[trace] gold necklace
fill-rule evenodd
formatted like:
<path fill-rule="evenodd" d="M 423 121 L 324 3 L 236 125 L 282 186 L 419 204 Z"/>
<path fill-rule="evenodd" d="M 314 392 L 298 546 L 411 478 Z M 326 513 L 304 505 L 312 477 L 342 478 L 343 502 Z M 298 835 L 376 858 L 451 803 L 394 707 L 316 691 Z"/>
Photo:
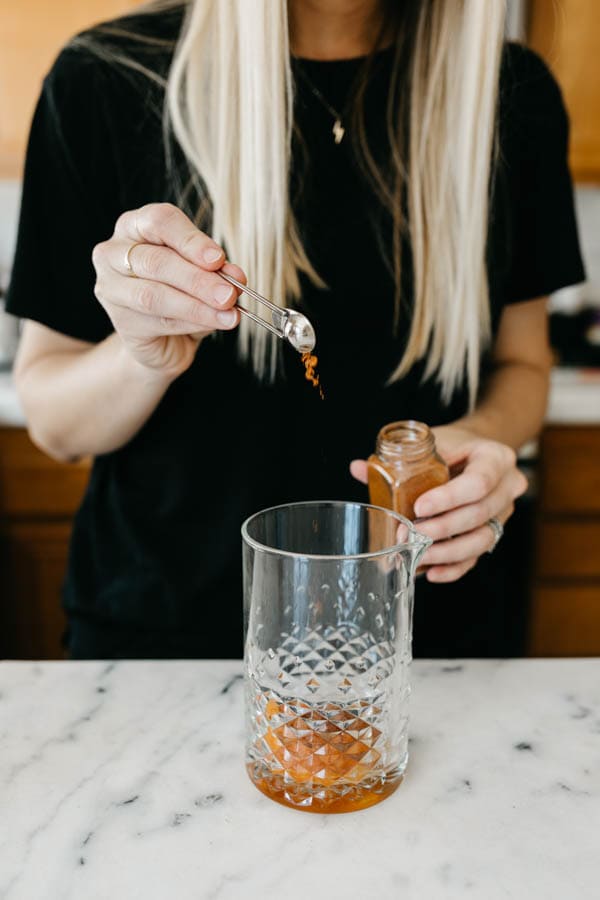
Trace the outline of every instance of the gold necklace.
<path fill-rule="evenodd" d="M 334 138 L 335 145 L 341 144 L 346 130 L 343 123 L 343 115 L 334 107 L 330 104 L 320 91 L 300 68 L 297 70 L 315 97 L 329 113 L 334 120 L 332 131 Z"/>

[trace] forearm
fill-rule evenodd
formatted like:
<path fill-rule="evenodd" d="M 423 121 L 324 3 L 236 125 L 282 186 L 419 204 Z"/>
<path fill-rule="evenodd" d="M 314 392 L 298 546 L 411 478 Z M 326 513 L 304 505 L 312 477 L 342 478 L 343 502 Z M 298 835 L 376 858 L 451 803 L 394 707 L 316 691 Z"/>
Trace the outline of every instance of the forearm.
<path fill-rule="evenodd" d="M 114 334 L 99 344 L 81 352 L 50 353 L 39 358 L 18 375 L 18 386 L 33 440 L 49 454 L 63 461 L 110 452 L 126 444 L 139 430 L 156 408 L 169 385 L 170 379 L 139 364 L 127 351 L 118 335 Z"/>
<path fill-rule="evenodd" d="M 460 420 L 457 424 L 476 432 L 480 436 L 501 442 L 517 450 L 538 434 L 542 426 L 547 404 L 549 385 L 550 366 L 536 365 L 523 362 L 506 362 L 498 365 L 486 383 L 481 399 L 473 412 Z"/>

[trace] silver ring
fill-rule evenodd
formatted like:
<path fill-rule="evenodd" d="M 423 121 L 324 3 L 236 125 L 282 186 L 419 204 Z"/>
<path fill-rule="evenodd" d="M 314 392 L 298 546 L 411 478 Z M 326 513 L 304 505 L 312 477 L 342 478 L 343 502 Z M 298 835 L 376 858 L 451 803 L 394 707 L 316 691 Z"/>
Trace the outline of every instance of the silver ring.
<path fill-rule="evenodd" d="M 490 527 L 494 536 L 494 542 L 491 548 L 487 552 L 492 554 L 504 533 L 504 528 L 501 522 L 497 518 L 493 517 L 486 522 L 486 525 Z"/>
<path fill-rule="evenodd" d="M 135 247 L 139 246 L 144 242 L 133 242 L 128 248 L 125 255 L 124 261 L 124 265 L 126 274 L 130 277 L 136 278 L 138 277 L 135 272 L 132 265 L 130 257 L 132 252 Z"/>

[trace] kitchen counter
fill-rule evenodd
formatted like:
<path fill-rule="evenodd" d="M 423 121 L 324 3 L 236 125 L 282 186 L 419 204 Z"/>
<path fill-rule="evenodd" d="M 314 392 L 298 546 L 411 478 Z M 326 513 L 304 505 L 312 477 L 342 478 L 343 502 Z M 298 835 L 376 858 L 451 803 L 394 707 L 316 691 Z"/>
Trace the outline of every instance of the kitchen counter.
<path fill-rule="evenodd" d="M 553 369 L 546 423 L 551 424 L 600 424 L 600 370 L 585 370 L 562 368 Z M 9 426 L 24 427 L 25 418 L 13 384 L 12 373 L 0 371 L 0 426 Z"/>
<path fill-rule="evenodd" d="M 575 425 L 600 424 L 600 369 L 582 369 L 562 367 L 552 370 L 551 383 L 546 420 L 547 424 L 558 425 Z"/>
<path fill-rule="evenodd" d="M 381 805 L 357 813 L 334 816 L 312 815 L 284 808 L 265 798 L 251 784 L 244 771 L 241 662 L 0 663 L 0 897 L 4 900 L 83 900 L 175 898 L 179 900 L 311 900 L 392 900 L 448 900 L 471 897 L 481 900 L 597 900 L 600 822 L 600 660 L 552 660 L 417 662 L 413 668 L 411 761 L 403 785 Z"/>

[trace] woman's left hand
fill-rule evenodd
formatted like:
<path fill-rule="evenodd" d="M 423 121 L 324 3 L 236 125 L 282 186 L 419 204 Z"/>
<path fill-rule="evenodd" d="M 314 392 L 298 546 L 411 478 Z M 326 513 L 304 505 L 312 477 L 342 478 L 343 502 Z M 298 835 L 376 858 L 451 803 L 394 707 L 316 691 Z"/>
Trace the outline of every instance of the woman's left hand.
<path fill-rule="evenodd" d="M 424 493 L 415 503 L 415 514 L 419 519 L 418 530 L 435 540 L 422 559 L 429 582 L 453 582 L 474 567 L 479 557 L 494 546 L 495 535 L 487 522 L 494 517 L 504 524 L 513 512 L 515 499 L 524 493 L 527 487 L 527 480 L 517 468 L 515 451 L 506 445 L 482 437 L 459 425 L 447 425 L 432 429 L 435 435 L 438 452 L 449 466 L 453 476 L 448 483 Z M 367 467 L 363 460 L 354 460 L 351 465 L 351 473 L 363 483 L 367 483 Z"/>

